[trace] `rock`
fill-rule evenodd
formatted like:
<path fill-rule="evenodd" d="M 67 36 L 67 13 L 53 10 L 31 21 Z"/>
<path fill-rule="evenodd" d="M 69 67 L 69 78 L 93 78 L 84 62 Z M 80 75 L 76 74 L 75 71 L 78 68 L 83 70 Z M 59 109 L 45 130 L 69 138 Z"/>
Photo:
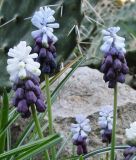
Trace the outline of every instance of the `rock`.
<path fill-rule="evenodd" d="M 87 67 L 79 67 L 67 82 L 63 88 L 60 92 L 57 100 L 53 106 L 53 115 L 55 123 L 54 122 L 56 132 L 60 133 L 66 138 L 70 131 L 70 125 L 74 120 L 75 115 L 82 114 L 88 117 L 91 121 L 92 131 L 89 136 L 88 140 L 88 144 L 89 152 L 97 148 L 104 146 L 101 141 L 100 133 L 98 123 L 98 112 L 103 105 L 113 105 L 113 89 L 109 89 L 106 84 L 103 80 L 103 75 L 98 71 L 94 69 L 91 69 Z M 117 135 L 117 144 L 125 143 L 125 139 L 124 135 L 125 131 L 125 128 L 129 127 L 130 122 L 136 121 L 135 114 L 136 116 L 136 91 L 131 88 L 125 84 L 118 84 L 118 112 Z M 65 150 L 63 154 L 67 154 L 71 153 L 72 144 L 70 139 L 66 146 Z M 57 85 L 62 78 L 64 78 L 67 73 L 65 73 L 56 83 L 53 88 Z"/>
<path fill-rule="evenodd" d="M 103 74 L 98 71 L 94 69 L 90 69 L 89 67 L 79 67 L 72 76 L 67 82 L 64 87 L 60 92 L 59 96 L 56 103 L 55 102 L 53 109 L 55 118 L 56 117 L 75 117 L 75 115 L 81 113 L 87 116 L 88 116 L 98 111 L 99 111 L 100 107 L 104 105 L 113 105 L 113 89 L 109 89 L 106 84 L 103 80 Z M 130 88 L 128 85 L 124 84 L 119 84 L 118 87 L 118 106 L 122 106 L 130 102 L 136 103 L 136 91 Z M 67 74 L 66 72 L 65 75 Z"/>

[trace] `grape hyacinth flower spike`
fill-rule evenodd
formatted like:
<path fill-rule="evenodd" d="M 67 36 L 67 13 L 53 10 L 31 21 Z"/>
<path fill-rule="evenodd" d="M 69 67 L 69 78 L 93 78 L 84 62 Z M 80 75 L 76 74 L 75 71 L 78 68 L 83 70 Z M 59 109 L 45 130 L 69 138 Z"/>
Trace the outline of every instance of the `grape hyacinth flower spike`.
<path fill-rule="evenodd" d="M 72 140 L 73 140 L 73 144 L 77 146 L 77 154 L 79 155 L 86 154 L 87 152 L 87 142 L 86 142 L 88 134 L 91 130 L 91 129 L 89 122 L 91 121 L 84 116 L 82 115 L 77 115 L 76 118 L 76 124 L 71 124 L 71 131 L 73 135 Z"/>
<path fill-rule="evenodd" d="M 108 87 L 110 88 L 114 88 L 117 82 L 124 83 L 125 81 L 125 76 L 128 72 L 128 70 L 129 70 L 124 56 L 126 52 L 125 47 L 125 38 L 118 36 L 117 33 L 120 29 L 120 27 L 111 27 L 106 30 L 103 30 L 102 33 L 104 37 L 103 38 L 104 43 L 103 44 L 100 49 L 104 54 L 104 58 L 100 69 L 103 74 L 104 72 L 104 76 L 103 78 L 105 82 L 108 82 Z"/>
<path fill-rule="evenodd" d="M 39 84 L 39 77 L 38 77 L 41 73 L 40 69 L 40 65 L 39 63 L 34 61 L 34 59 L 38 57 L 37 53 L 30 54 L 31 50 L 32 50 L 30 46 L 27 46 L 26 42 L 25 41 L 21 41 L 18 45 L 13 48 L 9 49 L 9 50 L 8 54 L 9 58 L 7 61 L 7 70 L 10 76 L 10 81 L 11 81 L 13 85 L 13 89 L 15 92 L 15 94 L 13 98 L 13 104 L 17 109 L 18 112 L 22 114 L 20 115 L 24 118 L 28 118 L 31 114 L 29 106 L 34 105 L 35 105 L 38 112 L 44 112 L 46 108 L 45 103 L 44 105 L 44 100 Z"/>
<path fill-rule="evenodd" d="M 128 68 L 127 63 L 124 56 L 126 52 L 125 47 L 125 38 L 118 36 L 117 33 L 120 29 L 120 27 L 111 27 L 107 29 L 102 31 L 103 37 L 104 35 L 103 40 L 104 42 L 100 49 L 104 54 L 104 58 L 100 69 L 103 74 L 104 72 L 104 74 L 103 78 L 105 82 L 108 82 L 108 87 L 110 88 L 114 88 L 114 101 L 113 120 L 112 137 L 111 144 L 111 160 L 114 160 L 115 158 L 115 154 L 116 136 L 116 129 L 117 111 L 117 83 L 124 83 L 125 81 L 125 76 L 128 72 L 129 69 Z"/>
<path fill-rule="evenodd" d="M 31 34 L 35 41 L 34 52 L 38 53 L 38 56 L 37 61 L 41 64 L 41 68 L 42 73 L 50 75 L 50 74 L 54 73 L 54 71 L 56 67 L 56 60 L 55 62 L 56 54 L 56 49 L 54 45 L 58 39 L 57 38 L 53 33 L 53 32 L 55 28 L 59 28 L 59 24 L 57 23 L 55 23 L 55 19 L 53 15 L 54 15 L 55 11 L 46 6 L 44 7 L 40 7 L 39 11 L 36 11 L 31 20 L 32 24 L 37 28 L 37 30 L 32 32 Z"/>
<path fill-rule="evenodd" d="M 125 156 L 124 160 L 128 160 L 132 159 L 132 157 L 136 152 L 136 122 L 134 122 L 130 124 L 130 128 L 126 129 L 126 140 L 128 145 L 130 145 L 130 147 L 126 149 L 125 148 L 124 154 L 124 158 Z"/>
<path fill-rule="evenodd" d="M 99 113 L 99 119 L 98 121 L 101 131 L 102 142 L 108 144 L 110 144 L 111 143 L 112 133 L 113 117 L 113 107 L 108 105 L 103 107 L 102 107 Z"/>

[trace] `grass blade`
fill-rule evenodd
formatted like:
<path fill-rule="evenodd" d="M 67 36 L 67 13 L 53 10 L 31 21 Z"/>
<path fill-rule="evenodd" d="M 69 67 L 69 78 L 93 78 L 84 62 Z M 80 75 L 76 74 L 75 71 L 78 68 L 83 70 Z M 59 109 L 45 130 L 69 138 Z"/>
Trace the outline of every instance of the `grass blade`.
<path fill-rule="evenodd" d="M 58 138 L 51 141 L 46 144 L 42 144 L 33 148 L 26 152 L 22 154 L 17 157 L 16 156 L 16 160 L 21 160 L 32 157 L 33 156 L 43 151 L 48 148 L 50 148 L 62 140 L 61 136 L 60 138 L 59 136 Z"/>
<path fill-rule="evenodd" d="M 7 130 L 19 116 L 18 112 L 17 114 L 16 112 L 13 117 L 7 122 L 6 123 L 0 131 L 0 138 L 5 134 Z"/>
<path fill-rule="evenodd" d="M 0 131 L 3 130 L 3 127 L 4 129 L 8 121 L 9 104 L 8 97 L 6 90 L 4 88 L 3 97 L 3 104 L 1 112 L 1 121 L 0 119 L 1 122 Z M 6 132 L 4 132 L 0 138 L 0 153 L 3 153 L 5 149 L 6 134 Z"/>

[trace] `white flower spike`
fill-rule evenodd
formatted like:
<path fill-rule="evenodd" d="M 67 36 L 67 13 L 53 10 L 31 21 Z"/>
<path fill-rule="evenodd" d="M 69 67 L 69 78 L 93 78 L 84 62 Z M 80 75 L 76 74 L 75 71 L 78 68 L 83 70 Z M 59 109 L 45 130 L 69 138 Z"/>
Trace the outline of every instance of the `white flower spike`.
<path fill-rule="evenodd" d="M 130 128 L 129 128 L 125 130 L 126 132 L 127 143 L 130 145 L 136 146 L 136 122 L 134 122 L 130 124 Z"/>
<path fill-rule="evenodd" d="M 31 20 L 32 24 L 39 29 L 37 30 L 32 32 L 32 36 L 34 39 L 38 37 L 41 37 L 42 35 L 42 43 L 46 45 L 48 45 L 48 38 L 50 38 L 54 43 L 58 40 L 56 36 L 53 33 L 53 29 L 55 28 L 59 28 L 59 24 L 57 23 L 55 23 L 55 19 L 53 15 L 54 15 L 55 11 L 51 9 L 50 8 L 45 6 L 46 7 L 40 7 L 39 11 L 36 11 L 34 15 Z"/>
<path fill-rule="evenodd" d="M 10 57 L 7 61 L 7 70 L 10 75 L 10 80 L 11 82 L 15 82 L 17 79 L 18 78 L 23 79 L 27 77 L 27 72 L 29 72 L 37 76 L 39 76 L 41 73 L 40 69 L 40 65 L 39 63 L 34 61 L 33 59 L 38 57 L 38 55 L 36 53 L 30 54 L 31 50 L 32 50 L 30 46 L 27 46 L 26 42 L 25 41 L 21 41 L 18 45 L 13 48 L 9 49 L 8 56 Z"/>
<path fill-rule="evenodd" d="M 125 45 L 124 41 L 125 43 L 125 38 L 118 36 L 117 33 L 120 29 L 120 27 L 111 27 L 106 30 L 102 30 L 102 33 L 104 37 L 103 38 L 104 44 L 100 47 L 102 48 L 100 48 L 102 52 L 106 53 L 113 47 L 117 48 L 115 49 L 120 53 L 124 53 L 122 54 L 126 53 Z"/>
<path fill-rule="evenodd" d="M 91 131 L 90 123 L 89 125 L 90 120 L 85 117 L 86 116 L 81 115 L 77 115 L 76 118 L 76 122 L 78 123 L 74 124 L 71 124 L 71 131 L 73 134 L 73 138 L 71 139 L 76 140 L 77 140 L 77 139 L 79 135 L 83 138 L 87 138 L 87 134 Z"/>

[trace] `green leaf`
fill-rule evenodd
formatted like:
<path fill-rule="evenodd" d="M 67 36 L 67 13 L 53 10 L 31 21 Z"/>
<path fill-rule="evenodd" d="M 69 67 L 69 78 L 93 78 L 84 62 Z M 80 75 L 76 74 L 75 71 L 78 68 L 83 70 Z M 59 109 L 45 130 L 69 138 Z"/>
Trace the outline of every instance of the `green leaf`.
<path fill-rule="evenodd" d="M 7 121 L 5 125 L 1 128 L 0 133 L 0 138 L 5 134 L 7 130 L 14 122 L 20 115 L 17 113 L 15 113 L 14 116 L 9 119 L 9 121 Z"/>
<path fill-rule="evenodd" d="M 7 130 L 7 151 L 11 149 L 11 133 L 10 126 Z"/>
<path fill-rule="evenodd" d="M 26 152 L 32 149 L 32 148 L 35 149 L 37 147 L 38 148 L 43 145 L 44 145 L 44 149 L 48 149 L 49 148 L 53 145 L 61 141 L 62 138 L 57 134 L 56 134 L 49 136 L 45 138 L 43 138 L 34 142 L 29 143 L 25 145 L 19 147 L 3 153 L 1 154 L 0 155 L 0 159 L 5 158 L 7 158 L 11 156 L 16 155 L 21 153 L 22 154 L 24 152 Z"/>
<path fill-rule="evenodd" d="M 83 156 L 81 155 L 79 158 L 79 160 L 84 160 Z"/>
<path fill-rule="evenodd" d="M 2 131 L 5 127 L 8 121 L 8 117 L 9 107 L 8 97 L 7 92 L 8 91 L 4 90 L 3 95 L 3 103 L 1 112 L 0 123 L 1 123 L 0 127 L 0 131 Z M 6 135 L 6 131 L 0 138 L 0 153 L 3 153 L 5 149 Z"/>
<path fill-rule="evenodd" d="M 83 156 L 84 158 L 88 158 L 95 155 L 105 153 L 111 151 L 111 147 L 104 147 L 106 148 L 101 148 L 91 152 Z M 115 150 L 123 150 L 129 147 L 130 146 L 115 146 Z"/>

